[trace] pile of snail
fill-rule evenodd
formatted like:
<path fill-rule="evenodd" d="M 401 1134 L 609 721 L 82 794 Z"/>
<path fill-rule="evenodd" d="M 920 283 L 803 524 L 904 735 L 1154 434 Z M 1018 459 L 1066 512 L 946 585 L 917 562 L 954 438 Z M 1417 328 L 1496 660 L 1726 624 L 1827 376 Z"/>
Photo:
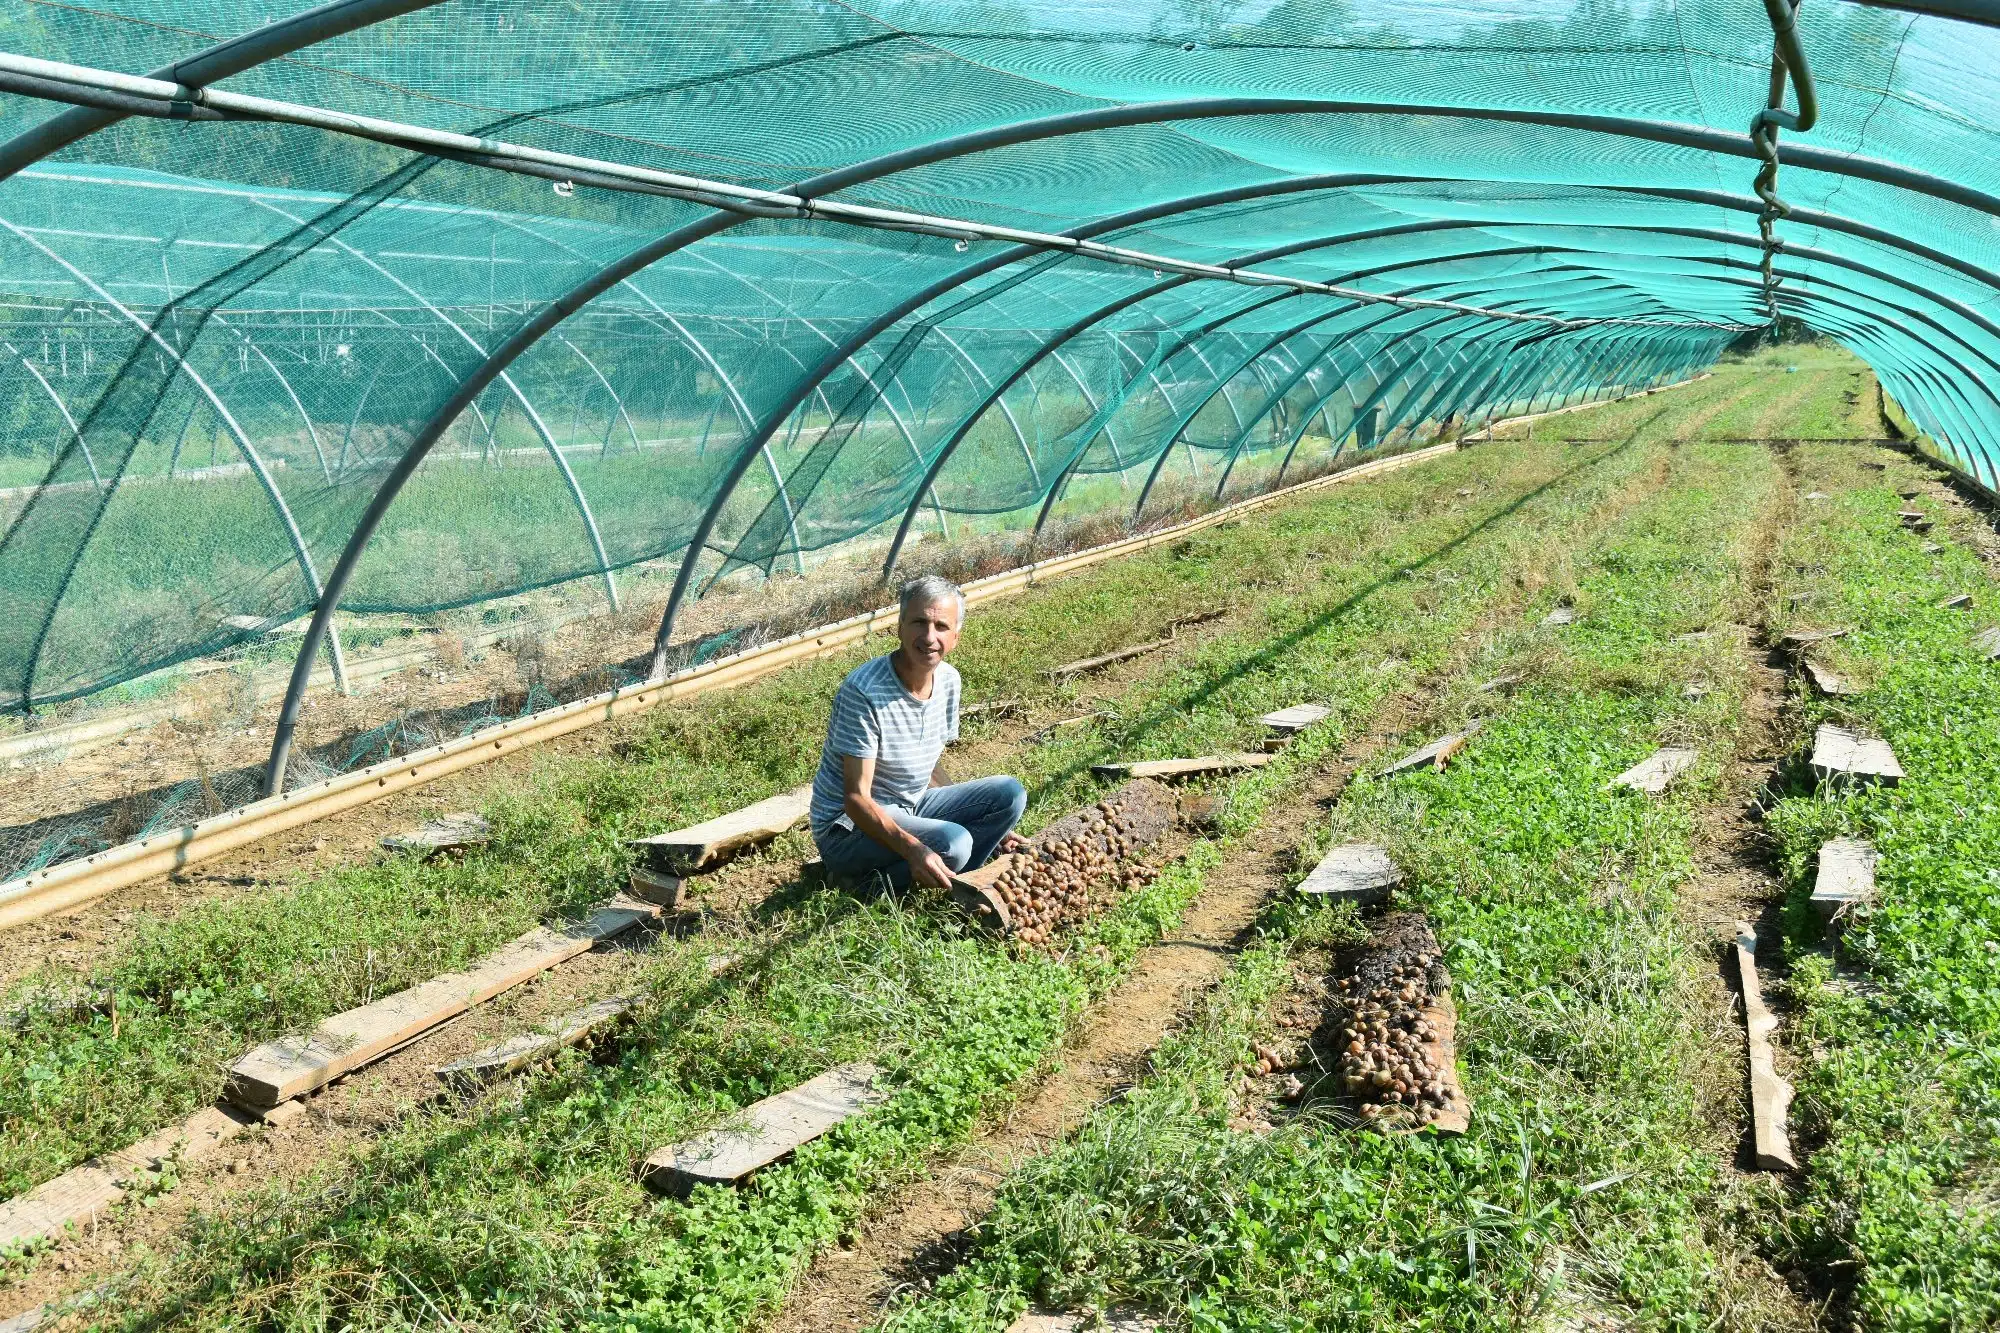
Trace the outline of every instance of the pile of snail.
<path fill-rule="evenodd" d="M 1454 1093 L 1448 1071 L 1433 1066 L 1434 1042 L 1442 1035 L 1426 1017 L 1435 996 L 1443 994 L 1449 981 L 1436 940 L 1418 915 L 1404 914 L 1385 923 L 1382 933 L 1395 943 L 1365 955 L 1352 975 L 1340 978 L 1336 984 L 1345 1015 L 1335 1047 L 1335 1073 L 1339 1089 L 1359 1102 L 1358 1112 L 1366 1120 L 1408 1117 L 1423 1125 L 1453 1105 Z"/>
<path fill-rule="evenodd" d="M 1007 908 L 1016 939 L 1033 946 L 1051 943 L 1060 924 L 1086 916 L 1092 904 L 1091 889 L 1109 878 L 1122 890 L 1150 881 L 1154 872 L 1128 859 L 1141 847 L 1128 816 L 1108 799 L 1086 812 L 1078 830 L 1070 838 L 1042 838 L 1031 851 L 1011 855 L 992 886 Z"/>

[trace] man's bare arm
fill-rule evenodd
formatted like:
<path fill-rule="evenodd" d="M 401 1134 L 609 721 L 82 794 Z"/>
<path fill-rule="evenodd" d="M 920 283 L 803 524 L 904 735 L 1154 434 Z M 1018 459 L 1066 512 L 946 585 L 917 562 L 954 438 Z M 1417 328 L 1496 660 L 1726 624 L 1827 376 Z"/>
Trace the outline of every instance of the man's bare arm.
<path fill-rule="evenodd" d="M 909 864 L 914 882 L 933 888 L 949 888 L 950 872 L 940 856 L 895 822 L 872 797 L 872 782 L 875 765 L 873 758 L 843 755 L 842 760 L 845 811 L 857 829 L 881 845 L 899 854 Z"/>

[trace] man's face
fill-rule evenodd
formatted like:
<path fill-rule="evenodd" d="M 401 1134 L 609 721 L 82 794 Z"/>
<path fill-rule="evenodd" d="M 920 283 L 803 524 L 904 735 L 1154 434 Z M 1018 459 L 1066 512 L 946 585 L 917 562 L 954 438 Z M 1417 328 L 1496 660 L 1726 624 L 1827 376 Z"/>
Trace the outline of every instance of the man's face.
<path fill-rule="evenodd" d="M 928 605 L 913 607 L 904 612 L 899 625 L 899 639 L 904 661 L 933 669 L 954 648 L 960 636 L 960 611 L 956 599 L 948 598 Z"/>

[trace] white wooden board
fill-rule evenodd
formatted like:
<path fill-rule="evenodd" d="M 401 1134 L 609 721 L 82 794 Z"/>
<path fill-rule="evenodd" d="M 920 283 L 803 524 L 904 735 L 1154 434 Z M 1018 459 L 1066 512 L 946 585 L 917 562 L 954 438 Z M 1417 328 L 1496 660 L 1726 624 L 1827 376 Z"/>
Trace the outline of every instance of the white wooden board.
<path fill-rule="evenodd" d="M 816 1139 L 842 1123 L 888 1101 L 889 1093 L 874 1086 L 882 1071 L 865 1062 L 839 1066 L 791 1090 L 763 1099 L 745 1110 L 732 1124 L 701 1134 L 692 1140 L 660 1149 L 647 1158 L 641 1170 L 644 1183 L 657 1191 L 683 1196 L 698 1184 L 734 1184 Z"/>
<path fill-rule="evenodd" d="M 231 1068 L 228 1096 L 239 1105 L 255 1109 L 270 1107 L 314 1090 L 377 1059 L 441 1023 L 584 952 L 642 920 L 657 919 L 657 907 L 619 899 L 582 922 L 558 930 L 540 926 L 511 942 L 469 971 L 443 975 L 364 1006 L 327 1019 L 311 1035 L 270 1041 L 247 1054 Z"/>
<path fill-rule="evenodd" d="M 1843 676 L 1816 661 L 1808 658 L 1803 661 L 1802 669 L 1814 689 L 1821 695 L 1827 697 L 1851 697 L 1859 692 L 1855 686 Z"/>
<path fill-rule="evenodd" d="M 1829 781 L 1841 778 L 1859 782 L 1876 782 L 1894 786 L 1905 775 L 1887 741 L 1869 737 L 1829 724 L 1821 724 L 1817 730 L 1810 764 L 1821 781 Z"/>
<path fill-rule="evenodd" d="M 1797 655 L 1814 646 L 1846 635 L 1849 631 L 1843 628 L 1831 629 L 1798 629 L 1786 632 L 1780 639 L 1780 647 L 1789 654 Z"/>
<path fill-rule="evenodd" d="M 1974 646 L 1989 659 L 2000 659 L 2000 625 L 1983 631 L 1974 637 Z"/>
<path fill-rule="evenodd" d="M 1697 750 L 1681 747 L 1662 747 L 1645 760 L 1613 778 L 1613 784 L 1625 786 L 1649 795 L 1662 795 L 1674 780 L 1694 766 L 1698 758 Z"/>
<path fill-rule="evenodd" d="M 1819 849 L 1816 880 L 1809 903 L 1823 924 L 1830 924 L 1856 906 L 1873 899 L 1876 888 L 1876 872 L 1879 856 L 1873 845 L 1866 840 L 1842 837 L 1830 840 Z"/>
<path fill-rule="evenodd" d="M 1331 714 L 1331 709 L 1323 705 L 1307 703 L 1294 706 L 1263 715 L 1259 720 L 1264 725 L 1274 730 L 1285 733 L 1295 733 L 1323 720 Z"/>
<path fill-rule="evenodd" d="M 613 1022 L 634 1008 L 640 998 L 635 994 L 623 994 L 601 1000 L 546 1023 L 535 1031 L 519 1034 L 452 1063 L 435 1068 L 434 1073 L 446 1085 L 461 1090 L 470 1091 L 525 1068 L 583 1040 L 590 1033 Z"/>
<path fill-rule="evenodd" d="M 1110 778 L 1147 778 L 1168 780 L 1206 774 L 1237 771 L 1264 766 L 1272 761 L 1273 755 L 1242 752 L 1192 758 L 1100 764 L 1091 766 L 1094 775 Z"/>
<path fill-rule="evenodd" d="M 1449 733 L 1406 755 L 1381 771 L 1380 776 L 1389 776 L 1428 764 L 1441 769 L 1449 762 L 1483 726 L 1483 720 L 1474 720 L 1456 732 Z"/>
<path fill-rule="evenodd" d="M 1942 599 L 1938 604 L 1939 609 L 1962 610 L 1970 610 L 1973 605 L 1973 597 L 1968 594 L 1959 594 Z"/>
<path fill-rule="evenodd" d="M 1550 611 L 1540 623 L 1547 627 L 1563 626 L 1575 623 L 1577 619 L 1577 614 L 1574 608 L 1569 606 L 1558 606 Z"/>
<path fill-rule="evenodd" d="M 690 875 L 717 863 L 729 854 L 773 840 L 807 817 L 812 785 L 806 784 L 704 823 L 631 842 L 649 868 L 669 875 Z"/>
<path fill-rule="evenodd" d="M 488 843 L 493 832 L 490 823 L 476 813 L 462 812 L 445 816 L 406 833 L 388 836 L 381 840 L 381 846 L 393 852 L 432 853 Z"/>
<path fill-rule="evenodd" d="M 1403 876 L 1385 848 L 1373 843 L 1348 843 L 1330 850 L 1299 886 L 1299 892 L 1368 904 L 1383 901 Z"/>
<path fill-rule="evenodd" d="M 0 1206 L 0 1248 L 60 1235 L 67 1226 L 83 1227 L 123 1199 L 125 1190 L 141 1173 L 155 1169 L 162 1160 L 178 1156 L 181 1161 L 195 1161 L 236 1136 L 252 1121 L 225 1108 L 211 1107 L 128 1147 L 85 1162 Z"/>
<path fill-rule="evenodd" d="M 1756 942 L 1754 932 L 1747 923 L 1738 923 L 1734 949 L 1744 998 L 1755 1161 L 1764 1170 L 1797 1169 L 1790 1145 L 1787 1118 L 1794 1092 L 1792 1086 L 1777 1074 L 1771 1038 L 1778 1022 L 1763 1001 L 1755 960 Z"/>

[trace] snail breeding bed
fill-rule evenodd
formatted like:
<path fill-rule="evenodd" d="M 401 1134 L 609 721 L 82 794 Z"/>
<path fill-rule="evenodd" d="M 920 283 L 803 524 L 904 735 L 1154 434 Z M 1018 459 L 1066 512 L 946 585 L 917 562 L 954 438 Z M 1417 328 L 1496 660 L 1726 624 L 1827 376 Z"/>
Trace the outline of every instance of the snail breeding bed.
<path fill-rule="evenodd" d="M 1268 1131 L 1272 1126 L 1255 1104 L 1287 1103 L 1301 1109 L 1328 1097 L 1348 1107 L 1359 1121 L 1388 1131 L 1411 1132 L 1427 1126 L 1443 1133 L 1464 1133 L 1472 1109 L 1455 1073 L 1455 1014 L 1440 948 L 1422 913 L 1404 912 L 1383 917 L 1363 944 L 1340 949 L 1326 975 L 1308 975 L 1276 1013 L 1277 1026 L 1310 1033 L 1302 1047 L 1256 1044 L 1256 1061 L 1245 1072 L 1238 1091 L 1250 1104 L 1232 1123 L 1238 1128 Z M 1262 1096 L 1248 1096 L 1261 1083 Z"/>
<path fill-rule="evenodd" d="M 982 868 L 954 877 L 953 896 L 983 927 L 1038 947 L 1052 943 L 1061 926 L 1083 920 L 1119 893 L 1147 882 L 1156 871 L 1140 859 L 1177 823 L 1178 807 L 1174 793 L 1158 782 L 1137 778 L 1095 804 L 1056 821 L 1030 842 L 1025 850 L 999 857 Z"/>
<path fill-rule="evenodd" d="M 1455 1014 L 1440 946 L 1421 913 L 1403 912 L 1385 917 L 1352 959 L 1352 969 L 1333 982 L 1342 1020 L 1332 1041 L 1334 1087 L 1356 1103 L 1359 1116 L 1387 1127 L 1432 1126 L 1444 1132 L 1462 1133 L 1469 1124 L 1470 1104 L 1458 1082 L 1455 1066 Z"/>

